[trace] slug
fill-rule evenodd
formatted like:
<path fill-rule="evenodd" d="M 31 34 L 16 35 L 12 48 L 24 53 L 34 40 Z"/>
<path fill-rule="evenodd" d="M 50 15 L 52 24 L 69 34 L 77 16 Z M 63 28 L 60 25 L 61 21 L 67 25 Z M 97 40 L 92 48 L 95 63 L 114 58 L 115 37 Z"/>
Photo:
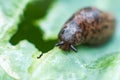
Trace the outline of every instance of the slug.
<path fill-rule="evenodd" d="M 102 11 L 94 7 L 88 7 L 84 8 L 78 11 L 65 23 L 60 31 L 58 37 L 59 41 L 60 42 L 55 45 L 58 46 L 62 49 L 66 51 L 70 50 L 71 49 L 76 52 L 77 52 L 77 49 L 74 47 L 82 44 L 96 45 L 100 45 L 104 43 L 110 39 L 113 34 L 113 33 L 115 29 L 115 18 L 110 14 Z"/>

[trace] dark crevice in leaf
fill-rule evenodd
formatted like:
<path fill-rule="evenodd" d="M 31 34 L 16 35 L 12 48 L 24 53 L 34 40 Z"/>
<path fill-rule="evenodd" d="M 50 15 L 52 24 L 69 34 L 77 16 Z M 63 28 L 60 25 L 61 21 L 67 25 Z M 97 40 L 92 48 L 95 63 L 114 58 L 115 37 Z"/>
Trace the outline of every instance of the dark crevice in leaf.
<path fill-rule="evenodd" d="M 44 41 L 42 37 L 43 37 L 41 29 L 40 31 L 39 28 L 34 26 L 31 24 L 28 25 L 29 22 L 27 22 L 25 21 L 24 23 L 20 24 L 18 30 L 14 36 L 10 39 L 10 44 L 11 42 L 14 46 L 15 45 L 20 41 L 26 39 L 30 42 L 34 44 L 37 48 L 43 52 L 46 52 L 53 48 L 55 44 L 57 41 L 58 40 L 54 40 Z"/>
<path fill-rule="evenodd" d="M 26 39 L 30 42 L 34 44 L 40 51 L 45 52 L 46 52 L 53 48 L 55 44 L 57 41 L 58 40 L 46 40 L 48 41 L 43 40 L 43 36 L 42 32 L 43 33 L 38 27 L 39 26 L 35 26 L 33 22 L 37 19 L 42 18 L 44 15 L 45 17 L 45 15 L 51 4 L 53 0 L 49 0 L 39 1 L 37 0 L 33 3 L 28 5 L 25 11 L 24 12 L 24 17 L 22 17 L 22 21 L 21 22 L 18 26 L 18 30 L 17 30 L 16 34 L 14 34 L 10 40 L 10 44 L 11 42 L 14 46 L 15 45 L 21 41 L 22 40 Z"/>
<path fill-rule="evenodd" d="M 50 9 L 51 5 L 53 4 L 54 0 L 35 0 L 35 1 L 27 5 L 25 12 L 24 10 L 24 15 L 27 20 L 32 22 L 33 21 L 37 19 L 43 18 L 47 13 L 48 9 Z"/>

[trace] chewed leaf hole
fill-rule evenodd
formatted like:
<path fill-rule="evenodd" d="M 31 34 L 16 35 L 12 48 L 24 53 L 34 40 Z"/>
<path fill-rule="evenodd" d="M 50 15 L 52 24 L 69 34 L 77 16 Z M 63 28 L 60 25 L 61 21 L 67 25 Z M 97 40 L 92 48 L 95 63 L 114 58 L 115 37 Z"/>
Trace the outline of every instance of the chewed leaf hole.
<path fill-rule="evenodd" d="M 41 29 L 40 31 L 39 28 L 31 25 L 27 26 L 29 25 L 26 25 L 26 21 L 24 24 L 20 24 L 17 33 L 16 31 L 16 35 L 15 33 L 11 39 L 10 40 L 10 44 L 11 42 L 14 46 L 15 45 L 20 42 L 20 41 L 25 39 L 34 44 L 36 47 L 37 48 L 41 51 L 44 52 L 46 52 L 53 48 L 55 44 L 57 41 L 58 40 L 52 40 L 44 41 L 42 37 L 43 37 Z"/>
<path fill-rule="evenodd" d="M 21 23 L 19 23 L 17 32 L 14 34 L 10 40 L 10 43 L 14 45 L 18 44 L 20 41 L 25 39 L 34 44 L 36 48 L 38 48 L 40 51 L 45 52 L 46 52 L 52 49 L 57 41 L 57 39 L 55 40 L 46 40 L 48 41 L 43 40 L 43 34 L 42 29 L 41 31 L 39 27 L 38 29 L 38 26 L 33 25 L 35 20 L 40 19 L 41 19 L 46 15 L 47 11 L 52 3 L 53 2 L 48 0 L 42 1 L 37 1 L 39 0 L 35 1 L 34 3 L 28 5 L 24 12 L 24 14 L 21 20 Z M 43 9 L 41 10 L 40 8 L 42 7 Z M 45 4 L 47 5 L 44 5 Z"/>

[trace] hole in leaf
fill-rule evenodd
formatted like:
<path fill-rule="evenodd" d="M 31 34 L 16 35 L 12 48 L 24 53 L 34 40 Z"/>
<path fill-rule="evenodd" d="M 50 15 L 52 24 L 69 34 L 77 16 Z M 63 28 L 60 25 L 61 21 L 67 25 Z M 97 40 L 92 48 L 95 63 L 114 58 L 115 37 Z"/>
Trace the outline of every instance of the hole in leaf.
<path fill-rule="evenodd" d="M 57 43 L 57 40 L 53 40 L 45 41 L 41 38 L 43 37 L 41 29 L 40 31 L 39 28 L 31 25 L 27 26 L 29 25 L 25 22 L 25 24 L 21 24 L 20 23 L 19 28 L 16 34 L 11 38 L 10 42 L 14 45 L 15 45 L 20 41 L 24 39 L 26 39 L 32 43 L 40 50 L 43 52 L 47 52 L 48 51 L 54 47 L 55 43 Z"/>
<path fill-rule="evenodd" d="M 37 48 L 41 51 L 43 52 L 47 52 L 48 51 L 54 47 L 55 43 L 57 43 L 57 40 L 53 40 L 45 41 L 42 39 L 43 35 L 41 34 L 43 33 L 38 27 L 33 25 L 33 21 L 37 19 L 39 19 L 46 15 L 47 10 L 48 10 L 50 5 L 52 2 L 52 0 L 48 0 L 38 1 L 38 0 L 33 3 L 28 5 L 25 11 L 24 12 L 24 17 L 22 17 L 22 21 L 21 22 L 18 26 L 18 31 L 13 36 L 10 40 L 10 43 L 14 45 L 16 45 L 20 41 L 25 39 L 34 44 L 36 47 Z"/>

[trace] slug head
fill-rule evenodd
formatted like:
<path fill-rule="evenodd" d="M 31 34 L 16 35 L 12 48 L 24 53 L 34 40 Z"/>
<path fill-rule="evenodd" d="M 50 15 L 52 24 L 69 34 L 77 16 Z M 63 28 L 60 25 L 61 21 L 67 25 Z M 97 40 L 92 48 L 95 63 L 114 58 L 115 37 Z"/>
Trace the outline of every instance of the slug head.
<path fill-rule="evenodd" d="M 66 23 L 60 32 L 58 37 L 60 42 L 56 44 L 56 46 L 60 46 L 60 48 L 64 50 L 68 50 L 72 49 L 73 51 L 77 52 L 77 49 L 73 46 L 76 46 L 76 43 L 80 43 L 79 42 L 78 38 L 80 38 L 79 34 L 80 36 L 79 31 L 80 33 L 80 27 L 73 21 L 69 21 L 71 22 Z"/>

